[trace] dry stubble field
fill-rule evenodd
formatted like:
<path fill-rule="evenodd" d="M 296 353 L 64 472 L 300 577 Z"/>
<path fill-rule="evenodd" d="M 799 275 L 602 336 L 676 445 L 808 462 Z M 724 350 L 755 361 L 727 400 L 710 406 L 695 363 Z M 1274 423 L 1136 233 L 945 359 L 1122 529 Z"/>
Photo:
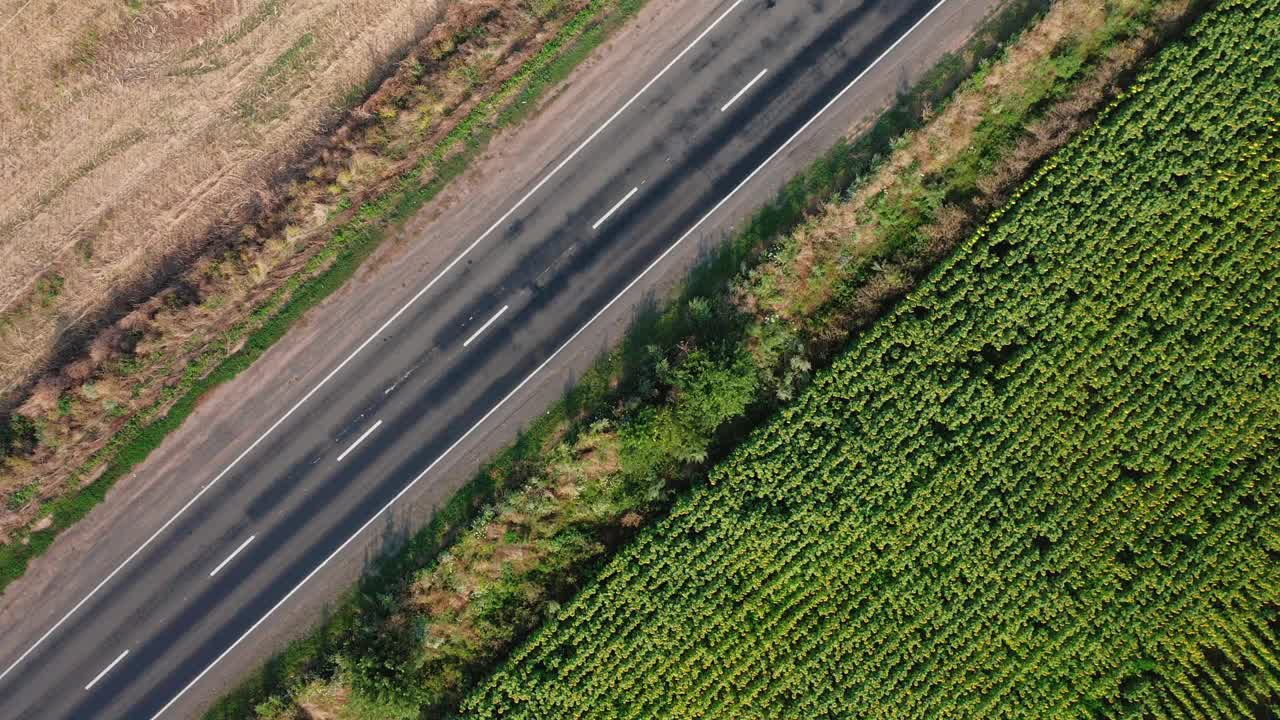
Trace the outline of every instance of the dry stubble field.
<path fill-rule="evenodd" d="M 0 194 L 0 396 L 10 396 L 47 363 L 62 337 L 116 305 L 117 312 L 155 287 L 154 283 L 198 254 L 218 232 L 231 232 L 257 206 L 271 203 L 271 180 L 352 101 L 362 100 L 367 81 L 430 28 L 444 2 L 433 0 L 3 0 L 0 7 L 0 179 L 6 191 Z"/>

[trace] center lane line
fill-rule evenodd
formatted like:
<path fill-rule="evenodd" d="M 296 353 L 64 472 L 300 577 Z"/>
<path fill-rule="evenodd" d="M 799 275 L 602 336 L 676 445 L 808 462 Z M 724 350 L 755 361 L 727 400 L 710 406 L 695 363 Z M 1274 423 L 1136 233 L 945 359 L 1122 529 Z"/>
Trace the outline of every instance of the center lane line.
<path fill-rule="evenodd" d="M 502 315 L 508 310 L 509 305 L 504 305 L 501 309 L 486 322 L 462 344 L 464 348 L 470 345 L 475 339 L 495 322 Z"/>
<path fill-rule="evenodd" d="M 736 94 L 719 110 L 723 113 L 739 99 L 768 72 L 767 68 L 763 69 Z"/>
<path fill-rule="evenodd" d="M 84 688 L 87 692 L 97 683 L 112 669 L 126 657 L 129 651 L 125 650 L 113 661 L 88 683 Z"/>
<path fill-rule="evenodd" d="M 598 220 L 592 226 L 592 230 L 596 230 L 601 225 L 609 219 L 612 215 L 638 191 L 638 185 L 629 192 L 611 208 Z"/>
<path fill-rule="evenodd" d="M 345 450 L 337 458 L 336 462 L 340 462 L 373 432 L 382 424 L 383 420 L 378 420 L 374 425 L 369 428 L 362 434 Z"/>
<path fill-rule="evenodd" d="M 235 558 L 239 554 L 255 539 L 256 535 L 252 535 L 247 539 L 217 566 L 210 572 L 209 577 L 213 577 Z"/>

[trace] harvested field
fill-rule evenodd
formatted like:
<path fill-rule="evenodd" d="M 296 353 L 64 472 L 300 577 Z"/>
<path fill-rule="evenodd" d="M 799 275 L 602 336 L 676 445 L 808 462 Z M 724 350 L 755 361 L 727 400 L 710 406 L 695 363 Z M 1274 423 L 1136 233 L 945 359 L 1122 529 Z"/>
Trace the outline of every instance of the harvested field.
<path fill-rule="evenodd" d="M 370 0 L 90 0 L 7 0 L 0 9 L 0 78 L 0 177 L 7 190 L 0 198 L 0 394 L 9 395 L 48 363 L 66 334 L 147 295 L 215 239 L 275 200 L 272 181 L 318 132 L 334 124 L 349 103 L 365 99 L 367 83 L 435 23 L 446 0 L 383 3 Z"/>

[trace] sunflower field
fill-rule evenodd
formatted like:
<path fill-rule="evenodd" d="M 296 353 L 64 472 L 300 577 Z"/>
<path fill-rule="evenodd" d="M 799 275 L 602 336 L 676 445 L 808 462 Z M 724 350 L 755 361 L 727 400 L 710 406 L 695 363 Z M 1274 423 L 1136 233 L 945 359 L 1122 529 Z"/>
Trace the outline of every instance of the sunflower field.
<path fill-rule="evenodd" d="M 1162 53 L 1099 122 L 1046 164 L 1002 211 L 883 320 L 859 337 L 830 369 L 614 560 L 469 699 L 463 709 L 471 718 L 1274 718 L 1280 705 L 1280 110 L 1280 0 L 1224 0 Z"/>

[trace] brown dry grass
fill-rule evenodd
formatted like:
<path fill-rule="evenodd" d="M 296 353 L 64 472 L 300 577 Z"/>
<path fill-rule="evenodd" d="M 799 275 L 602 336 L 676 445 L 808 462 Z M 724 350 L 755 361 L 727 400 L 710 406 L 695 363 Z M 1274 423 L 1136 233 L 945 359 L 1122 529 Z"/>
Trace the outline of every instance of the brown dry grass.
<path fill-rule="evenodd" d="M 374 0 L 34 0 L 14 16 L 21 3 L 5 2 L 0 18 L 12 20 L 0 35 L 0 179 L 7 190 L 0 197 L 0 394 L 21 386 L 49 360 L 61 337 L 70 329 L 102 314 L 121 293 L 134 296 L 197 255 L 217 230 L 232 227 L 256 205 L 270 204 L 273 177 L 317 132 L 335 120 L 346 96 L 430 27 L 445 0 L 379 2 Z M 36 288 L 41 278 L 55 279 L 57 287 Z"/>
<path fill-rule="evenodd" d="M 1107 19 L 1102 4 L 1091 0 L 1062 0 L 1053 6 L 1043 19 L 1024 33 L 1006 51 L 1003 61 L 994 65 L 979 86 L 957 93 L 940 114 L 918 132 L 913 133 L 870 182 L 864 186 L 849 205 L 865 204 L 869 199 L 889 188 L 897 178 L 911 170 L 927 174 L 938 172 L 948 166 L 971 143 L 974 131 L 986 111 L 1027 82 L 1038 61 L 1046 57 L 1067 37 L 1096 32 Z"/>

